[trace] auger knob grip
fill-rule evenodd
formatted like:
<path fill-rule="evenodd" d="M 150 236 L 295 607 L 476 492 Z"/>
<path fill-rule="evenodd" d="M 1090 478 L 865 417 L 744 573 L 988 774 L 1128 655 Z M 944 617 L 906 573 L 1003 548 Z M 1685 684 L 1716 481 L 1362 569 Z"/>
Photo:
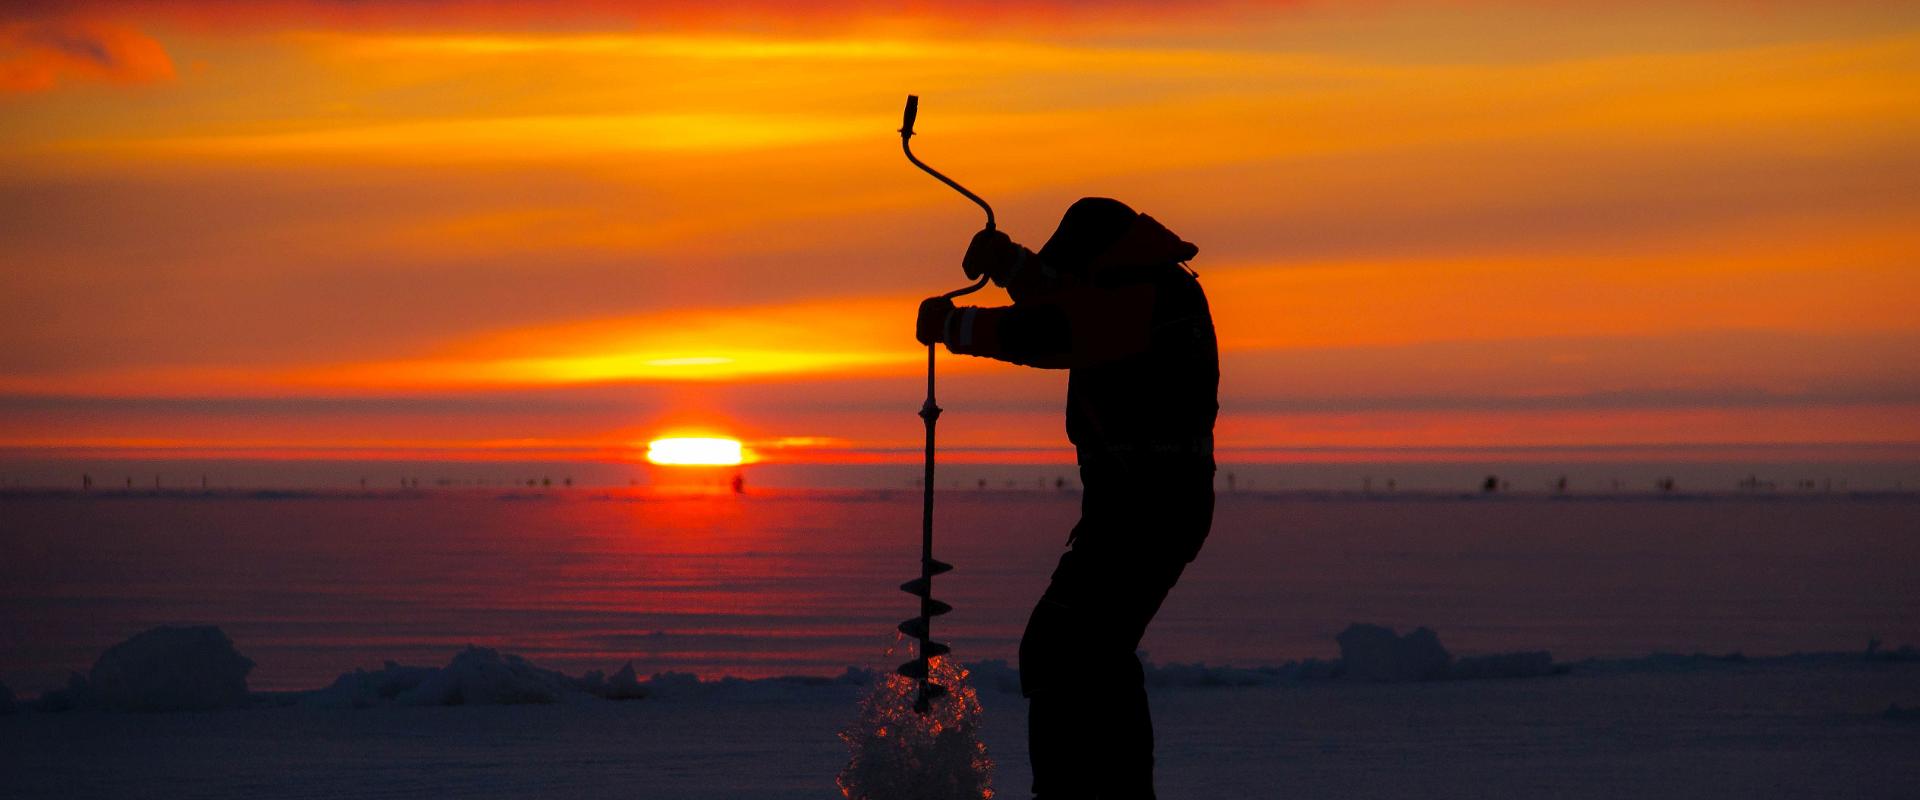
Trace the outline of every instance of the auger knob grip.
<path fill-rule="evenodd" d="M 903 115 L 903 125 L 899 131 L 904 139 L 913 135 L 913 127 L 917 116 L 918 96 L 910 94 L 907 99 Z"/>

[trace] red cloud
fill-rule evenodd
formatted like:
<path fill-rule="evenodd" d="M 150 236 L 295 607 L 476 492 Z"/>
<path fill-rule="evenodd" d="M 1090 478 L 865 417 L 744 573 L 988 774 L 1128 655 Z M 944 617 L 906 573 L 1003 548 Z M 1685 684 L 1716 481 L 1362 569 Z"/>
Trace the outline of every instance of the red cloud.
<path fill-rule="evenodd" d="M 144 83 L 173 78 L 173 63 L 160 43 L 130 27 L 106 23 L 51 19 L 47 20 L 0 23 L 0 93 L 46 91 L 65 81 L 80 80 L 127 84 Z"/>

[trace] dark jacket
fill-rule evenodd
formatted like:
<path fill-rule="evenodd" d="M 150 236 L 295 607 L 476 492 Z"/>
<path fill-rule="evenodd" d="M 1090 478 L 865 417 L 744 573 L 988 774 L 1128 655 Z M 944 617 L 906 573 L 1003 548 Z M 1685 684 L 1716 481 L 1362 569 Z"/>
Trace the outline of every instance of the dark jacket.
<path fill-rule="evenodd" d="M 1196 275 L 1184 265 L 1198 250 L 1147 215 L 1135 213 L 1116 201 L 1094 198 L 1077 202 L 1039 255 L 1000 281 L 1014 302 L 1009 307 L 961 307 L 948 322 L 947 343 L 951 352 L 987 357 L 1033 367 L 1070 370 L 1066 430 L 1083 466 L 1152 467 L 1212 467 L 1212 433 L 1217 412 L 1218 362 L 1216 338 L 1207 302 Z"/>

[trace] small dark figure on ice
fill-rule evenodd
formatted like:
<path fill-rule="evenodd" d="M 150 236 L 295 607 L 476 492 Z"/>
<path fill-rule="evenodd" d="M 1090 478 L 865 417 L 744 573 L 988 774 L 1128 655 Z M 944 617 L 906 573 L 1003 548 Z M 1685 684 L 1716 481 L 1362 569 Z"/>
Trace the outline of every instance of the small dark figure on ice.
<path fill-rule="evenodd" d="M 1209 532 L 1214 504 L 1213 428 L 1217 413 L 1218 359 L 1213 323 L 1197 275 L 1184 265 L 1198 250 L 1150 217 L 1113 199 L 1087 198 L 1074 203 L 1038 254 L 990 227 L 975 235 L 962 262 L 969 279 L 985 275 L 1009 292 L 1013 305 L 994 308 L 957 307 L 948 298 L 928 298 L 920 307 L 915 333 L 922 343 L 942 342 L 954 353 L 987 357 L 1031 367 L 1070 370 L 1066 415 L 1067 435 L 1076 448 L 1084 490 L 1082 516 L 1067 539 L 1068 547 L 1030 618 L 1018 652 L 1022 692 L 1030 700 L 1029 731 L 1035 797 L 1152 798 L 1153 739 L 1142 666 L 1135 654 L 1146 628 Z"/>

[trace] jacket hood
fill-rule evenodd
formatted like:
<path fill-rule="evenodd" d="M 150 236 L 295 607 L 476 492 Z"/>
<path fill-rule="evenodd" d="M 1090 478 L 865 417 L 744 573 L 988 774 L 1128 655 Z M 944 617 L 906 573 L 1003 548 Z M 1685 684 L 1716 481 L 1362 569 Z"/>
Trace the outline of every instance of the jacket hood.
<path fill-rule="evenodd" d="M 1082 198 L 1069 208 L 1055 232 L 1037 254 L 1047 263 L 1065 272 L 1092 276 L 1110 269 L 1143 267 L 1189 261 L 1197 254 L 1198 246 L 1185 241 L 1150 216 L 1136 212 L 1119 201 L 1108 198 Z"/>

